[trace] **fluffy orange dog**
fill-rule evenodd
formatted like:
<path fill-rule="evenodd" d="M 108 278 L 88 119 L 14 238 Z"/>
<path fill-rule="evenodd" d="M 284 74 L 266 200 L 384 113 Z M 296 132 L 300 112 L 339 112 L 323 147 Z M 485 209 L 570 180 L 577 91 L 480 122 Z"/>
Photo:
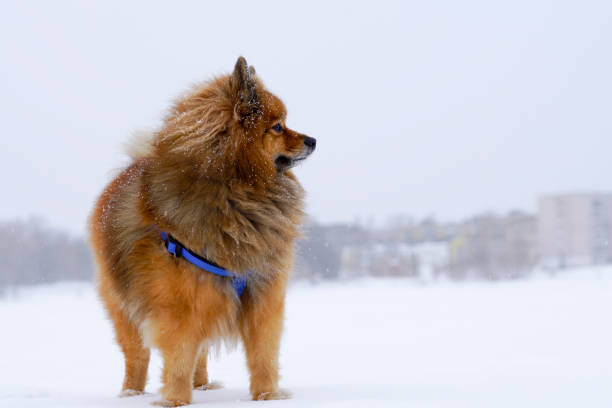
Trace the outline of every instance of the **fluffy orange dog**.
<path fill-rule="evenodd" d="M 242 339 L 250 373 L 250 389 L 253 399 L 282 399 L 289 395 L 278 388 L 278 354 L 283 322 L 285 292 L 293 257 L 293 247 L 302 217 L 303 190 L 290 169 L 315 149 L 315 140 L 285 127 L 286 110 L 281 100 L 265 89 L 242 56 L 231 75 L 222 76 L 194 89 L 176 102 L 160 130 L 153 135 L 146 149 L 118 176 L 107 186 L 97 202 L 91 218 L 91 239 L 99 267 L 99 291 L 114 325 L 118 342 L 125 356 L 125 374 L 122 395 L 141 394 L 145 388 L 150 347 L 158 347 L 164 359 L 162 399 L 158 405 L 179 406 L 191 403 L 192 388 L 208 389 L 207 354 L 210 345 L 222 340 Z M 232 277 L 218 276 L 191 263 L 183 256 L 172 256 L 163 237 L 175 240 L 196 255 L 247 280 L 243 293 L 235 289 Z"/>

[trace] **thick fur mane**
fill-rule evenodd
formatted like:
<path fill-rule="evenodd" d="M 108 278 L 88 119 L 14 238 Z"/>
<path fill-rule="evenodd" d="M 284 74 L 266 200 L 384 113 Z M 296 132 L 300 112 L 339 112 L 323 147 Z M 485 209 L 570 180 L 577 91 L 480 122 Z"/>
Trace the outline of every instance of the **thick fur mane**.
<path fill-rule="evenodd" d="M 187 246 L 223 266 L 239 272 L 248 270 L 262 277 L 270 277 L 289 268 L 286 242 L 293 242 L 299 235 L 298 227 L 302 219 L 303 189 L 290 171 L 283 173 L 262 171 L 259 167 L 257 153 L 249 149 L 250 132 L 233 128 L 235 91 L 232 86 L 231 77 L 225 76 L 199 86 L 177 101 L 166 118 L 163 127 L 153 135 L 150 149 L 147 155 L 134 163 L 143 170 L 139 194 L 144 200 L 144 212 L 149 218 L 143 221 L 170 232 Z"/>
<path fill-rule="evenodd" d="M 164 125 L 160 132 L 155 136 L 154 143 L 157 149 L 167 152 L 176 152 L 191 155 L 214 151 L 214 147 L 218 146 L 221 142 L 233 115 L 234 105 L 230 79 L 227 75 L 202 84 L 195 85 L 193 89 L 177 100 L 164 121 Z"/>
<path fill-rule="evenodd" d="M 268 183 L 265 190 L 259 190 L 236 181 L 225 184 L 202 177 L 195 171 L 191 172 L 185 168 L 167 167 L 167 163 L 153 163 L 143 176 L 142 194 L 148 205 L 147 211 L 156 225 L 167 230 L 192 249 L 199 251 L 202 255 L 237 272 L 249 270 L 263 276 L 272 275 L 290 266 L 280 262 L 288 257 L 284 251 L 287 242 L 293 242 L 299 235 L 298 226 L 302 218 L 302 188 L 291 174 L 279 175 L 277 183 Z"/>

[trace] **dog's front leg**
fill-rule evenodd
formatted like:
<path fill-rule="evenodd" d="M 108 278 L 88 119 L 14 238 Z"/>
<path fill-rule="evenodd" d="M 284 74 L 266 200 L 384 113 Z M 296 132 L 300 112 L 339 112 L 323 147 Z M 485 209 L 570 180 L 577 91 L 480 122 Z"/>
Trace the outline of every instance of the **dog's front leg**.
<path fill-rule="evenodd" d="M 245 349 L 250 376 L 250 391 L 254 400 L 288 399 L 291 395 L 286 391 L 278 389 L 279 371 L 278 361 L 280 342 L 283 326 L 285 293 L 287 277 L 282 275 L 265 287 L 257 289 L 255 294 L 248 292 L 243 297 L 243 312 L 241 322 L 241 334 Z"/>

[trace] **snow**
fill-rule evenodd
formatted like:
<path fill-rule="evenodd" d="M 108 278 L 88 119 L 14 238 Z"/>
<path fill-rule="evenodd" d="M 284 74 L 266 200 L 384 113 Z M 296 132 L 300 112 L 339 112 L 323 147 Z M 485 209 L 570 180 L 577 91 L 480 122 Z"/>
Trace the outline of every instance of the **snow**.
<path fill-rule="evenodd" d="M 425 285 L 407 279 L 369 280 L 330 283 L 313 286 L 303 283 L 293 285 L 288 294 L 287 317 L 281 357 L 282 375 L 281 386 L 294 393 L 290 401 L 249 402 L 247 372 L 241 350 L 223 351 L 210 362 L 210 378 L 226 384 L 221 390 L 194 391 L 195 406 L 320 407 L 612 407 L 612 331 L 610 317 L 612 306 L 612 266 L 579 270 L 551 277 L 541 275 L 526 281 L 494 283 L 460 283 L 441 282 Z M 161 365 L 159 354 L 153 354 L 146 395 L 118 399 L 123 373 L 123 362 L 108 322 L 91 284 L 63 283 L 19 290 L 0 299 L 0 321 L 2 325 L 0 364 L 0 407 L 146 407 L 159 397 Z"/>

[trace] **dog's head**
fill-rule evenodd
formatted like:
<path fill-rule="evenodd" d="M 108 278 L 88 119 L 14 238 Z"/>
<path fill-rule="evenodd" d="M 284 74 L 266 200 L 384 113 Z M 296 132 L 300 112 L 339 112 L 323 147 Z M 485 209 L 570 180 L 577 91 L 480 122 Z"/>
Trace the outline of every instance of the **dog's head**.
<path fill-rule="evenodd" d="M 234 70 L 229 79 L 234 104 L 232 133 L 234 137 L 243 138 L 248 142 L 248 152 L 258 150 L 266 166 L 273 169 L 277 172 L 284 172 L 304 160 L 316 149 L 316 139 L 288 128 L 286 124 L 286 108 L 280 99 L 265 89 L 256 76 L 254 68 L 248 66 L 246 60 L 242 57 L 238 57 Z"/>
<path fill-rule="evenodd" d="M 290 129 L 286 124 L 286 108 L 280 99 L 265 89 L 252 67 L 248 66 L 245 58 L 241 57 L 237 61 L 233 73 L 195 87 L 192 91 L 178 99 L 166 118 L 164 125 L 155 138 L 154 145 L 158 158 L 171 158 L 174 162 L 168 166 L 176 167 L 176 163 L 185 163 L 204 173 L 206 178 L 243 181 L 260 184 L 288 172 L 291 168 L 305 159 L 315 150 L 316 139 Z"/>

